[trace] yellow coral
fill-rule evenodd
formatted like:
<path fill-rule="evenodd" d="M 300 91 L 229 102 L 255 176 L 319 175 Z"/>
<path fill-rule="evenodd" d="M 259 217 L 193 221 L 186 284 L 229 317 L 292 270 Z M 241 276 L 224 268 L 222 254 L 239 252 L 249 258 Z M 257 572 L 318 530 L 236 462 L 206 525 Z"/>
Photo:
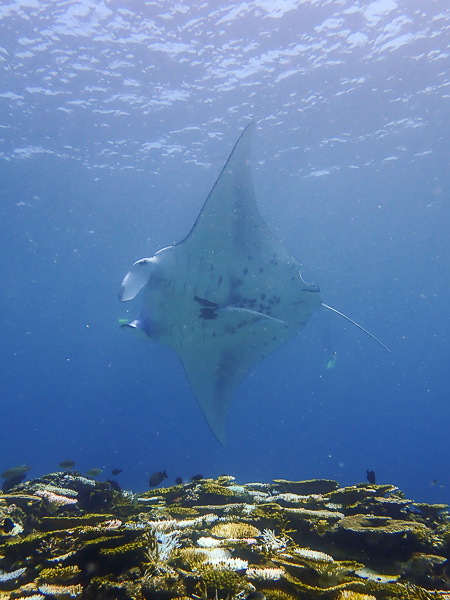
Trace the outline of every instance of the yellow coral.
<path fill-rule="evenodd" d="M 222 538 L 235 538 L 239 539 L 246 538 L 252 538 L 260 536 L 261 532 L 255 527 L 251 525 L 244 523 L 228 522 L 230 523 L 221 523 L 213 526 L 211 530 L 211 534 L 217 537 Z"/>
<path fill-rule="evenodd" d="M 44 569 L 40 572 L 39 576 L 39 580 L 45 582 L 61 582 L 70 580 L 81 572 L 77 566 L 73 566 L 63 567 L 59 566 L 55 568 L 50 568 Z"/>
<path fill-rule="evenodd" d="M 234 495 L 233 491 L 226 487 L 212 482 L 208 482 L 202 486 L 202 491 L 206 494 L 210 494 L 216 496 L 231 497 Z"/>
<path fill-rule="evenodd" d="M 229 595 L 233 596 L 243 587 L 241 579 L 234 571 L 227 569 L 220 569 L 210 568 L 203 571 L 201 575 L 202 583 L 207 592 L 209 590 L 218 595 L 220 591 L 225 592 L 227 597 Z"/>
<path fill-rule="evenodd" d="M 339 595 L 338 600 L 376 600 L 375 596 L 364 594 L 349 590 L 342 590 Z"/>
<path fill-rule="evenodd" d="M 189 565 L 190 569 L 193 570 L 197 569 L 205 562 L 208 557 L 207 552 L 203 550 L 194 548 L 185 548 L 179 550 L 178 555 L 182 563 Z"/>
<path fill-rule="evenodd" d="M 265 595 L 268 600 L 298 600 L 298 596 L 277 588 L 264 588 L 259 591 Z"/>

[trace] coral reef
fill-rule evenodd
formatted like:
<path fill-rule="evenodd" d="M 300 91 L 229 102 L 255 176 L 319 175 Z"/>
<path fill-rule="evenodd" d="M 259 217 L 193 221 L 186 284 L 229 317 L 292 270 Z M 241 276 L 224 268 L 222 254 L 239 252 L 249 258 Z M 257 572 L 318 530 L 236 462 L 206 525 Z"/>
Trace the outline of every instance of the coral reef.
<path fill-rule="evenodd" d="M 59 472 L 15 486 L 0 496 L 0 598 L 36 600 L 55 598 L 162 600 L 246 600 L 288 600 L 318 598 L 325 600 L 439 600 L 450 598 L 450 518 L 447 505 L 418 503 L 408 499 L 393 485 L 361 484 L 340 488 L 337 482 L 329 480 L 290 481 L 279 479 L 271 483 L 237 484 L 233 477 L 224 475 L 216 479 L 198 479 L 187 484 L 155 489 L 141 495 L 114 490 L 107 484 L 72 473 Z"/>

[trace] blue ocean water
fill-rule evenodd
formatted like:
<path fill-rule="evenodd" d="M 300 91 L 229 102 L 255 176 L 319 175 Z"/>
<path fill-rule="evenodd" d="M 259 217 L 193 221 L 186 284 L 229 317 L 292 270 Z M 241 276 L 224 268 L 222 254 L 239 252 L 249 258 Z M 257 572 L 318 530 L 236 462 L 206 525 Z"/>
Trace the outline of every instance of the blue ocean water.
<path fill-rule="evenodd" d="M 80 470 L 122 468 L 121 486 L 145 491 L 151 472 L 167 469 L 169 485 L 178 476 L 233 474 L 239 481 L 328 477 L 347 485 L 365 480 L 367 468 L 376 470 L 377 482 L 391 482 L 419 501 L 448 502 L 450 318 L 449 169 L 449 3 L 408 0 L 289 0 L 187 3 L 167 1 L 19 0 L 0 6 L 0 239 L 2 340 L 1 347 L 2 434 L 0 441 L 1 468 L 28 463 L 32 478 L 55 469 L 60 461 L 71 458 Z M 229 414 L 227 449 L 217 443 L 197 406 L 178 357 L 167 347 L 134 339 L 119 328 L 119 319 L 138 316 L 140 300 L 124 305 L 116 299 L 121 281 L 134 261 L 185 238 L 242 129 L 251 121 L 257 122 L 252 148 L 252 172 L 258 205 L 270 229 L 302 263 L 304 280 L 320 285 L 324 301 L 349 315 L 391 347 L 390 355 L 352 325 L 321 309 L 297 336 L 249 372 L 237 392 Z"/>

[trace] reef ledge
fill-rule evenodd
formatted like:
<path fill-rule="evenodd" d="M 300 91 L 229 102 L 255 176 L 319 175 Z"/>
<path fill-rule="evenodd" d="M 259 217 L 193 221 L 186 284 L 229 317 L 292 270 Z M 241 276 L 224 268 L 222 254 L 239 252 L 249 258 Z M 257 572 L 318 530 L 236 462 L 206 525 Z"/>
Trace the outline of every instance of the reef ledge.
<path fill-rule="evenodd" d="M 228 475 L 153 490 L 140 494 L 114 488 L 107 482 L 100 482 L 77 473 L 58 472 L 20 484 L 0 495 L 0 598 L 35 600 L 77 598 L 92 600 L 200 599 L 207 600 L 286 600 L 320 598 L 325 600 L 450 599 L 450 518 L 447 505 L 422 503 L 407 499 L 395 485 L 360 484 L 344 487 L 331 480 L 290 481 L 278 479 L 271 483 L 238 483 Z"/>

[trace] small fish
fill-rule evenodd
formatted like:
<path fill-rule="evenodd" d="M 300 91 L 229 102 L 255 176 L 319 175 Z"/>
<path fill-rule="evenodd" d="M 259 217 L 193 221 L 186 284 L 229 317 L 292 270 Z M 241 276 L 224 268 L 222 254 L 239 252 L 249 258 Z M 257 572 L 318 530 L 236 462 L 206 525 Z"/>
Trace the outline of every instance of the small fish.
<path fill-rule="evenodd" d="M 203 476 L 200 474 L 196 474 L 198 475 L 195 475 L 191 477 L 191 481 L 199 481 L 203 479 Z"/>
<path fill-rule="evenodd" d="M 431 482 L 431 484 L 435 486 L 436 485 L 438 485 L 441 489 L 445 489 L 445 486 L 438 481 L 437 479 L 433 479 Z"/>
<path fill-rule="evenodd" d="M 115 491 L 120 492 L 121 490 L 121 488 L 117 481 L 112 480 L 108 479 L 106 480 Z"/>
<path fill-rule="evenodd" d="M 101 474 L 103 471 L 103 469 L 99 468 L 94 468 L 87 471 L 86 474 L 87 477 L 94 478 Z"/>
<path fill-rule="evenodd" d="M 8 469 L 1 474 L 1 477 L 5 479 L 10 479 L 18 476 L 30 470 L 31 468 L 30 466 L 24 465 L 18 465 L 20 466 L 13 467 L 9 469 Z"/>
<path fill-rule="evenodd" d="M 367 481 L 371 484 L 375 484 L 376 482 L 375 474 L 373 470 L 367 470 Z"/>
<path fill-rule="evenodd" d="M 113 469 L 111 472 L 112 475 L 115 476 L 119 475 L 122 471 L 122 469 Z"/>
<path fill-rule="evenodd" d="M 58 466 L 63 469 L 69 470 L 73 468 L 75 466 L 75 462 L 71 460 L 65 460 L 65 461 L 60 462 Z"/>
<path fill-rule="evenodd" d="M 177 477 L 175 480 L 175 483 L 178 485 L 182 485 L 183 482 L 181 477 Z"/>
<path fill-rule="evenodd" d="M 3 482 L 2 489 L 3 493 L 6 493 L 11 489 L 22 482 L 26 477 L 26 473 L 22 473 L 22 474 L 7 479 Z"/>
<path fill-rule="evenodd" d="M 167 478 L 167 474 L 165 470 L 162 472 L 157 472 L 151 475 L 150 479 L 149 480 L 149 487 L 155 487 L 159 485 L 163 480 Z"/>

